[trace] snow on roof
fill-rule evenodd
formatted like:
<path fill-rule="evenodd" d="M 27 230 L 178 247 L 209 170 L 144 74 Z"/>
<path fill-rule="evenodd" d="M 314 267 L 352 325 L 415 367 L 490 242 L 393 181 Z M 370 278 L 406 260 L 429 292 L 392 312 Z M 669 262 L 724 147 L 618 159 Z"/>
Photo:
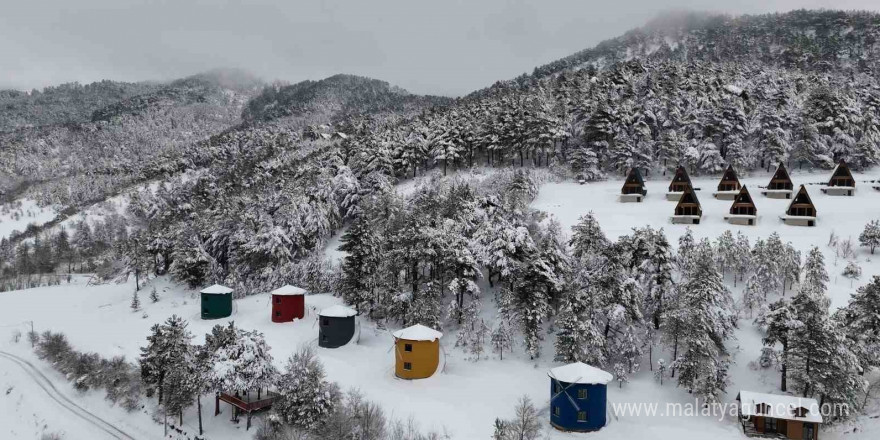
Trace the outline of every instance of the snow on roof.
<path fill-rule="evenodd" d="M 742 390 L 739 394 L 737 398 L 741 403 L 741 411 L 744 416 L 750 416 L 754 415 L 770 417 L 778 419 L 793 420 L 821 423 L 823 422 L 818 402 L 814 399 L 794 396 L 771 394 L 746 391 Z M 803 417 L 799 417 L 794 411 L 799 408 L 803 408 L 807 410 Z M 758 413 L 758 405 L 766 404 L 766 412 Z"/>
<path fill-rule="evenodd" d="M 233 292 L 233 289 L 219 284 L 215 284 L 204 289 L 199 293 L 210 294 L 227 294 Z"/>
<path fill-rule="evenodd" d="M 319 316 L 326 317 L 337 317 L 341 318 L 354 316 L 358 313 L 356 311 L 350 308 L 340 305 L 334 305 L 324 309 L 319 312 Z"/>
<path fill-rule="evenodd" d="M 272 291 L 270 294 L 280 296 L 295 296 L 307 294 L 304 289 L 294 286 L 288 284 L 281 287 Z"/>
<path fill-rule="evenodd" d="M 410 327 L 394 332 L 393 336 L 398 339 L 402 339 L 416 341 L 433 341 L 439 339 L 444 335 L 440 332 L 420 324 L 417 324 Z"/>
<path fill-rule="evenodd" d="M 613 376 L 609 373 L 601 369 L 580 362 L 576 362 L 549 370 L 548 376 L 561 382 L 583 384 L 606 384 L 613 380 Z"/>

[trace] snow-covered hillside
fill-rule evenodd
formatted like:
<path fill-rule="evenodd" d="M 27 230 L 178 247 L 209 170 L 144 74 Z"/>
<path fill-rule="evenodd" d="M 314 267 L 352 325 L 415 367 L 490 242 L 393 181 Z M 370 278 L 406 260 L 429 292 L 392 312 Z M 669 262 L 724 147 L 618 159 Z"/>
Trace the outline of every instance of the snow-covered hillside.
<path fill-rule="evenodd" d="M 317 349 L 329 377 L 345 389 L 358 388 L 397 419 L 415 418 L 423 427 L 447 431 L 452 439 L 486 439 L 492 434 L 492 421 L 497 417 L 510 417 L 517 397 L 528 394 L 541 410 L 542 421 L 551 438 L 632 439 L 679 438 L 742 439 L 742 432 L 734 417 L 664 415 L 666 403 L 693 404 L 693 397 L 669 380 L 661 386 L 654 380 L 645 358 L 642 370 L 619 389 L 615 383 L 609 385 L 610 404 L 659 403 L 657 416 L 616 413 L 603 430 L 590 434 L 568 434 L 549 429 L 549 368 L 560 365 L 552 360 L 554 336 L 547 332 L 540 360 L 530 361 L 519 346 L 513 355 L 474 362 L 454 345 L 454 331 L 443 336 L 442 370 L 430 378 L 411 382 L 394 378 L 391 329 L 378 330 L 372 322 L 359 318 L 359 342 L 339 349 Z M 163 428 L 142 411 L 128 414 L 104 401 L 97 391 L 81 397 L 45 363 L 35 360 L 24 337 L 16 343 L 11 338 L 13 331 L 25 332 L 31 319 L 37 331 L 50 330 L 65 332 L 76 349 L 136 359 L 151 326 L 174 314 L 184 317 L 199 344 L 211 327 L 228 320 L 204 321 L 199 318 L 199 298 L 194 292 L 162 278 L 153 281 L 162 301 L 152 304 L 142 295 L 143 312 L 132 312 L 129 307 L 133 283 L 86 286 L 86 278 L 75 278 L 72 284 L 0 293 L 0 349 L 30 359 L 66 394 L 138 438 L 158 438 Z M 839 273 L 843 268 L 826 245 L 830 232 L 855 239 L 868 219 L 880 217 L 880 192 L 862 187 L 853 198 L 822 196 L 817 185 L 809 188 L 820 215 L 817 228 L 784 227 L 778 219 L 788 202 L 763 198 L 756 189 L 767 180 L 767 175 L 742 179 L 753 190 L 760 215 L 757 227 L 727 225 L 722 218 L 731 203 L 710 197 L 716 179 L 693 179 L 703 205 L 703 223 L 692 228 L 696 237 L 716 238 L 724 229 L 740 230 L 753 240 L 776 232 L 803 252 L 816 244 L 826 253 L 833 307 L 844 305 L 853 289 Z M 611 181 L 581 185 L 574 183 L 545 183 L 531 206 L 555 216 L 566 229 L 592 210 L 610 239 L 629 232 L 632 227 L 647 225 L 664 228 L 673 244 L 686 228 L 668 223 L 674 204 L 665 200 L 666 179 L 648 181 L 648 197 L 643 204 L 619 204 L 616 199 L 621 182 Z M 37 432 L 64 432 L 67 438 L 101 438 L 106 435 L 57 407 L 13 364 L 1 359 L 0 387 L 10 391 L 0 397 L 0 436 L 29 439 Z M 236 300 L 232 318 L 238 327 L 263 331 L 278 367 L 302 344 L 315 344 L 317 335 L 315 311 L 341 301 L 327 293 L 306 296 L 307 318 L 293 323 L 272 324 L 268 293 Z M 728 347 L 734 358 L 725 403 L 731 403 L 739 389 L 776 393 L 780 375 L 774 370 L 753 367 L 761 351 L 761 335 L 748 318 L 740 320 L 735 340 Z M 208 395 L 203 400 L 207 439 L 248 439 L 243 426 L 230 423 L 228 406 L 220 416 L 213 417 L 213 401 Z M 822 438 L 866 440 L 876 435 L 877 420 L 863 416 L 853 424 L 822 431 Z M 871 259 L 865 249 L 859 249 L 858 258 L 864 270 L 862 281 L 880 273 L 880 258 Z M 793 174 L 794 183 L 822 182 L 824 174 Z M 187 428 L 194 432 L 196 419 L 192 407 L 185 416 Z M 654 353 L 654 359 L 669 358 L 668 353 Z M 492 291 L 482 282 L 481 289 Z"/>

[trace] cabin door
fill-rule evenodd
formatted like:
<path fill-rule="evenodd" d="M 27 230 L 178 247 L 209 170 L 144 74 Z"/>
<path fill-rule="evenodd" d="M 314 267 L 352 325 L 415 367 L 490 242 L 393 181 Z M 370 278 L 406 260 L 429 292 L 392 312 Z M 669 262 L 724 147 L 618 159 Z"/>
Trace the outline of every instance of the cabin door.
<path fill-rule="evenodd" d="M 804 423 L 803 428 L 803 439 L 806 440 L 812 440 L 814 439 L 815 431 L 814 433 L 815 428 L 815 424 L 811 423 Z"/>

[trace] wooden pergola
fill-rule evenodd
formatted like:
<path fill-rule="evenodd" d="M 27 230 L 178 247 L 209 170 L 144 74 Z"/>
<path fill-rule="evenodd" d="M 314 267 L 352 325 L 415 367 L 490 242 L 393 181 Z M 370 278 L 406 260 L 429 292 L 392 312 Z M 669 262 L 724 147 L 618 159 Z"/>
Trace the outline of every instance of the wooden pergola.
<path fill-rule="evenodd" d="M 237 421 L 239 414 L 243 413 L 247 415 L 246 422 L 246 431 L 251 427 L 252 413 L 270 408 L 274 402 L 280 395 L 267 390 L 265 396 L 259 390 L 255 400 L 250 400 L 251 394 L 249 391 L 243 398 L 239 393 L 231 394 L 222 391 L 215 394 L 215 416 L 220 415 L 220 401 L 228 403 L 232 408 L 232 415 L 230 420 Z"/>

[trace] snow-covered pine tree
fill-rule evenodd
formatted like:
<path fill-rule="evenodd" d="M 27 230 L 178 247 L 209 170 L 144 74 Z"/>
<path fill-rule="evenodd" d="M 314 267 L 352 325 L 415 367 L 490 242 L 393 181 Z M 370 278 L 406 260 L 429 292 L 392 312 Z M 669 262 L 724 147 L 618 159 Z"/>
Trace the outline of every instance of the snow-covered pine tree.
<path fill-rule="evenodd" d="M 490 338 L 493 351 L 499 355 L 499 358 L 503 360 L 503 353 L 512 351 L 513 345 L 513 338 L 511 326 L 507 323 L 507 319 L 500 315 L 496 320 L 495 326 L 492 331 Z"/>
<path fill-rule="evenodd" d="M 147 338 L 147 345 L 141 348 L 140 362 L 142 379 L 145 385 L 158 390 L 158 401 L 162 404 L 165 387 L 165 378 L 173 368 L 177 368 L 183 364 L 191 350 L 190 343 L 192 336 L 187 329 L 187 322 L 176 315 L 173 315 L 162 324 L 155 324 L 151 329 L 151 333 Z"/>
<path fill-rule="evenodd" d="M 860 359 L 863 371 L 867 371 L 871 368 L 880 367 L 880 276 L 874 276 L 869 283 L 859 288 L 851 297 L 846 307 L 842 308 L 835 314 L 835 318 L 840 321 L 846 330 L 848 336 L 859 347 Z"/>
<path fill-rule="evenodd" d="M 682 351 L 675 360 L 675 367 L 680 373 L 678 382 L 680 386 L 685 388 L 712 402 L 720 399 L 725 387 L 728 361 L 725 343 L 732 335 L 733 324 L 732 313 L 732 301 L 729 290 L 724 285 L 719 271 L 715 266 L 712 247 L 709 241 L 704 239 L 694 249 L 692 257 L 692 269 L 683 286 L 680 307 L 686 308 L 681 312 L 684 319 L 683 329 L 680 342 Z"/>
<path fill-rule="evenodd" d="M 688 227 L 683 235 L 679 239 L 679 244 L 676 256 L 676 261 L 679 271 L 685 276 L 691 272 L 693 261 L 693 255 L 696 245 L 693 235 L 693 231 Z"/>
<path fill-rule="evenodd" d="M 154 303 L 159 302 L 160 298 L 160 297 L 154 285 L 151 290 L 149 297 L 152 303 L 153 302 Z"/>
<path fill-rule="evenodd" d="M 572 227 L 573 233 L 570 242 L 572 249 L 572 255 L 576 258 L 582 258 L 586 256 L 596 255 L 604 251 L 610 244 L 591 210 L 589 213 L 581 217 L 576 225 Z"/>
<path fill-rule="evenodd" d="M 866 224 L 865 228 L 858 238 L 861 246 L 869 248 L 871 253 L 874 254 L 876 248 L 880 246 L 880 220 L 873 220 Z"/>
<path fill-rule="evenodd" d="M 726 273 L 726 271 L 734 266 L 735 256 L 735 238 L 730 230 L 726 230 L 715 240 L 715 246 L 716 264 L 719 268 L 723 277 Z"/>
<path fill-rule="evenodd" d="M 794 312 L 786 300 L 781 299 L 771 304 L 756 320 L 756 324 L 765 329 L 765 336 L 763 340 L 764 345 L 773 350 L 777 344 L 781 345 L 781 352 L 778 357 L 780 360 L 781 382 L 781 391 L 787 391 L 787 376 L 789 361 L 789 342 L 793 331 L 800 327 L 801 323 L 797 319 Z"/>
<path fill-rule="evenodd" d="M 132 299 L 130 305 L 130 307 L 134 312 L 139 311 L 141 306 L 137 290 L 136 289 L 133 293 Z"/>
<path fill-rule="evenodd" d="M 235 327 L 235 338 L 228 343 L 219 347 L 214 354 L 211 374 L 211 381 L 217 389 L 230 393 L 244 393 L 265 388 L 273 384 L 277 372 L 272 363 L 271 349 L 266 343 L 262 334 L 258 331 L 246 331 Z"/>
<path fill-rule="evenodd" d="M 341 269 L 342 273 L 339 282 L 339 290 L 347 303 L 353 305 L 359 312 L 366 308 L 372 311 L 375 300 L 374 290 L 376 286 L 374 279 L 378 271 L 381 256 L 379 239 L 365 216 L 358 216 L 352 223 L 341 238 L 342 244 L 339 249 L 347 253 L 343 260 Z"/>
<path fill-rule="evenodd" d="M 732 258 L 732 266 L 734 273 L 734 287 L 737 287 L 737 278 L 742 279 L 748 272 L 752 265 L 752 260 L 751 247 L 747 236 L 741 232 L 737 232 L 736 241 L 734 246 Z"/>
<path fill-rule="evenodd" d="M 272 411 L 288 425 L 305 429 L 313 429 L 323 422 L 332 412 L 339 403 L 341 396 L 338 387 L 333 383 L 327 380 L 322 364 L 311 347 L 303 346 L 288 359 L 283 372 L 279 376 L 276 383 L 276 388 L 279 396 L 273 404 Z"/>

